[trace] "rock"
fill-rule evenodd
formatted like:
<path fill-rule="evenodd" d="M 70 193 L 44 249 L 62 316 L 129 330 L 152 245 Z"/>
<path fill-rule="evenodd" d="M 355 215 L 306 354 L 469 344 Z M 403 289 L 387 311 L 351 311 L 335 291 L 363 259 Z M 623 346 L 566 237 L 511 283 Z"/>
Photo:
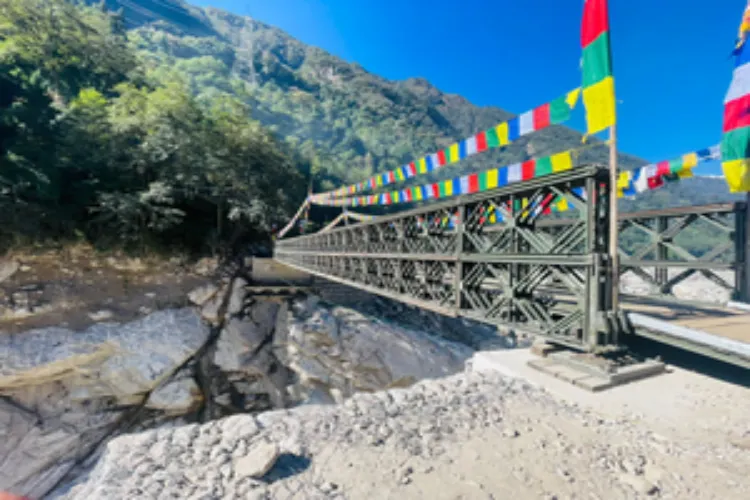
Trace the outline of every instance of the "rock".
<path fill-rule="evenodd" d="M 235 477 L 249 477 L 257 479 L 261 478 L 271 470 L 275 464 L 280 454 L 278 444 L 269 442 L 261 442 L 250 448 L 246 456 L 234 460 L 234 467 Z"/>
<path fill-rule="evenodd" d="M 637 456 L 633 457 L 628 457 L 620 461 L 620 466 L 624 471 L 634 475 L 642 475 L 644 471 L 644 466 L 646 465 L 646 461 L 645 457 L 641 456 Z"/>
<path fill-rule="evenodd" d="M 146 264 L 139 258 L 122 258 L 108 257 L 107 260 L 107 264 L 114 269 L 121 271 L 137 272 L 141 272 L 146 270 L 147 268 Z"/>
<path fill-rule="evenodd" d="M 207 277 L 213 275 L 216 271 L 218 267 L 218 263 L 217 259 L 213 258 L 203 258 L 196 263 L 193 268 L 193 272 L 198 275 Z"/>
<path fill-rule="evenodd" d="M 341 402 L 357 391 L 373 391 L 409 385 L 417 380 L 440 377 L 463 371 L 465 362 L 473 351 L 468 347 L 432 337 L 427 334 L 366 316 L 353 310 L 340 307 L 332 309 L 322 307 L 313 300 L 294 303 L 285 328 L 276 334 L 287 336 L 286 343 L 274 342 L 276 356 L 296 374 L 300 382 L 292 392 L 303 401 L 310 400 L 313 392 L 325 388 L 324 392 Z"/>
<path fill-rule="evenodd" d="M 0 336 L 0 385 L 8 386 L 13 382 L 16 386 L 35 385 L 38 371 L 45 373 L 45 380 L 69 383 L 71 387 L 71 398 L 88 399 L 111 397 L 131 404 L 134 398 L 152 390 L 156 384 L 198 350 L 208 338 L 209 331 L 192 309 L 185 309 L 160 311 L 127 324 L 99 323 L 82 332 L 75 332 L 61 328 L 48 328 L 26 332 L 21 338 Z"/>
<path fill-rule="evenodd" d="M 0 500 L 31 500 L 26 497 L 17 496 L 6 492 L 0 491 Z"/>
<path fill-rule="evenodd" d="M 413 467 L 407 465 L 401 468 L 397 475 L 399 484 L 406 485 L 412 483 L 412 475 L 414 471 Z"/>
<path fill-rule="evenodd" d="M 218 291 L 218 287 L 213 284 L 206 284 L 195 289 L 188 293 L 188 298 L 190 302 L 198 306 L 202 306 L 211 299 L 215 296 Z"/>
<path fill-rule="evenodd" d="M 252 305 L 249 311 L 248 317 L 258 326 L 264 336 L 269 335 L 274 329 L 277 323 L 277 317 L 281 308 L 279 303 L 271 301 L 259 301 Z"/>
<path fill-rule="evenodd" d="M 268 338 L 272 332 L 275 318 L 270 319 L 270 323 L 258 323 L 238 318 L 231 318 L 222 331 L 217 342 L 213 360 L 215 365 L 225 372 L 240 371 L 248 371 L 265 373 L 268 366 L 266 362 L 252 364 L 253 359 L 258 353 L 260 347 Z M 273 304 L 274 310 L 278 310 L 278 304 Z"/>
<path fill-rule="evenodd" d="M 224 407 L 231 407 L 232 403 L 230 394 L 221 394 L 213 398 L 214 402 Z"/>
<path fill-rule="evenodd" d="M 621 474 L 620 479 L 622 483 L 626 484 L 640 494 L 645 495 L 653 495 L 659 492 L 659 488 L 648 480 L 641 476 L 635 476 L 631 474 Z"/>
<path fill-rule="evenodd" d="M 339 340 L 339 325 L 336 317 L 329 311 L 325 309 L 320 309 L 313 312 L 315 313 L 302 324 L 303 332 L 306 337 L 320 346 L 333 346 L 338 344 Z"/>
<path fill-rule="evenodd" d="M 20 271 L 25 273 L 30 271 L 32 270 L 31 266 L 27 265 L 21 265 L 19 268 Z"/>
<path fill-rule="evenodd" d="M 95 447 L 98 441 L 110 432 L 110 427 L 120 415 L 118 411 L 108 408 L 99 401 L 91 401 L 84 405 L 69 400 L 63 385 L 55 383 L 47 383 L 24 389 L 18 394 L 5 394 L 16 398 L 25 406 L 36 402 L 33 413 L 0 400 L 0 449 L 0 488 L 24 494 L 32 498 L 43 498 L 55 484 L 69 473 L 76 460 Z M 96 460 L 98 455 L 94 454 L 91 459 Z"/>
<path fill-rule="evenodd" d="M 19 269 L 20 265 L 17 261 L 13 260 L 0 260 L 0 283 L 4 282 L 13 276 Z"/>
<path fill-rule="evenodd" d="M 224 293 L 220 292 L 206 302 L 201 309 L 201 317 L 212 325 L 217 325 L 221 322 L 220 311 L 224 297 Z"/>
<path fill-rule="evenodd" d="M 329 390 L 329 392 L 331 396 L 334 400 L 336 404 L 342 404 L 346 399 L 342 391 L 334 387 Z"/>
<path fill-rule="evenodd" d="M 502 432 L 503 437 L 510 438 L 515 438 L 519 436 L 520 434 L 517 430 L 513 429 L 506 429 Z"/>
<path fill-rule="evenodd" d="M 330 482 L 324 482 L 320 487 L 320 491 L 325 494 L 329 495 L 338 490 L 338 486 L 336 483 Z"/>
<path fill-rule="evenodd" d="M 312 387 L 316 383 L 328 384 L 330 380 L 330 368 L 328 367 L 319 360 L 314 358 L 299 358 L 292 362 L 290 367 L 298 376 L 302 384 Z"/>
<path fill-rule="evenodd" d="M 335 400 L 324 387 L 319 386 L 306 393 L 307 395 L 305 399 L 301 404 L 310 405 L 331 405 L 336 403 Z"/>
<path fill-rule="evenodd" d="M 246 280 L 240 277 L 233 280 L 227 311 L 227 315 L 235 315 L 241 312 L 244 306 L 244 302 L 246 297 L 246 292 L 245 288 L 248 284 Z"/>
<path fill-rule="evenodd" d="M 170 382 L 158 388 L 150 394 L 149 398 L 146 403 L 146 407 L 151 409 L 160 410 L 171 416 L 188 414 L 198 409 L 203 401 L 201 390 L 193 379 L 189 377 L 185 377 Z"/>
<path fill-rule="evenodd" d="M 98 322 L 105 321 L 111 319 L 114 315 L 112 311 L 106 310 L 100 310 L 95 312 L 87 314 L 92 321 Z"/>

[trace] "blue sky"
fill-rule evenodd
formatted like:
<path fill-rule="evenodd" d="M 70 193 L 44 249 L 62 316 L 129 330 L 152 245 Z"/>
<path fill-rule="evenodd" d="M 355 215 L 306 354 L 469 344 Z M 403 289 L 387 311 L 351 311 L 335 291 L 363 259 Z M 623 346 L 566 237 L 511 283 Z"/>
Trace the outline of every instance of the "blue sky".
<path fill-rule="evenodd" d="M 426 0 L 193 0 L 197 5 L 222 8 L 278 27 L 304 42 L 315 45 L 389 79 L 424 77 L 443 91 L 460 94 L 478 105 L 494 105 L 517 114 L 555 98 L 580 84 L 580 57 L 579 34 L 583 0 L 476 0 L 472 1 Z M 614 66 L 617 88 L 619 149 L 655 162 L 718 143 L 721 137 L 722 101 L 731 78 L 732 62 L 729 57 L 746 0 L 609 0 Z M 717 165 L 700 168 L 700 173 L 720 173 Z M 570 124 L 580 130 L 584 129 L 581 119 Z"/>

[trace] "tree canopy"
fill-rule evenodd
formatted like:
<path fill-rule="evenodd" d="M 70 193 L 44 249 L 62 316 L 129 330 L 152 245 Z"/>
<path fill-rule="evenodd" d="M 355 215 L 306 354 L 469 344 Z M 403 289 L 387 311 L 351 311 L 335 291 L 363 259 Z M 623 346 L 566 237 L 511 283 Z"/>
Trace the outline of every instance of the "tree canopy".
<path fill-rule="evenodd" d="M 227 92 L 197 94 L 187 72 L 156 69 L 140 56 L 129 42 L 120 17 L 100 7 L 85 6 L 61 0 L 0 0 L 0 241 L 29 241 L 47 238 L 86 237 L 98 243 L 119 245 L 176 244 L 198 249 L 208 244 L 264 233 L 285 220 L 304 196 L 306 181 L 299 172 L 302 159 L 253 119 L 246 103 Z M 196 67 L 194 77 L 200 79 L 201 67 Z"/>

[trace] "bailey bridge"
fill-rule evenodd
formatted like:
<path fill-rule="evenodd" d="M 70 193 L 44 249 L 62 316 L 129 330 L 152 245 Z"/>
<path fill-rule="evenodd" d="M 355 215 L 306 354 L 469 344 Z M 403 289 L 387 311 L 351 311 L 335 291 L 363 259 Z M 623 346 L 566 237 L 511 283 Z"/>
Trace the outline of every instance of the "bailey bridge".
<path fill-rule="evenodd" d="M 277 241 L 273 258 L 283 265 L 329 280 L 451 317 L 462 317 L 534 334 L 552 343 L 579 352 L 601 354 L 618 349 L 631 335 L 644 337 L 750 368 L 750 267 L 748 205 L 742 202 L 621 214 L 619 218 L 620 238 L 619 276 L 632 272 L 652 288 L 648 295 L 613 294 L 616 277 L 608 252 L 609 238 L 609 176 L 606 169 L 595 164 L 478 194 L 459 197 L 359 223 Z M 691 302 L 676 298 L 674 289 L 696 273 L 729 293 L 723 303 Z M 697 235 L 710 230 L 719 244 L 698 256 L 691 252 L 683 237 L 691 231 Z M 546 210 L 549 199 L 564 195 L 574 207 L 563 218 Z M 525 207 L 519 200 L 531 200 Z"/>

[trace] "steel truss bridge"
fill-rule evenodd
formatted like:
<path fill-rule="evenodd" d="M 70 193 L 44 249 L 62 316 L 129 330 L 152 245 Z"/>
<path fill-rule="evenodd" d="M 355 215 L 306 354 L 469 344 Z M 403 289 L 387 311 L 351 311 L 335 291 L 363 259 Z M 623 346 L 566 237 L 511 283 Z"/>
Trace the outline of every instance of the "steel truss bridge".
<path fill-rule="evenodd" d="M 624 345 L 627 335 L 640 335 L 750 368 L 750 305 L 750 237 L 750 213 L 745 202 L 622 214 L 619 220 L 619 276 L 633 273 L 651 288 L 646 296 L 622 294 L 616 307 L 613 299 L 614 267 L 609 256 L 609 175 L 605 167 L 591 165 L 486 192 L 456 198 L 364 222 L 277 241 L 274 260 L 297 270 L 451 317 L 463 317 L 541 336 L 550 342 L 581 351 L 602 352 Z M 674 294 L 676 287 L 697 273 L 728 292 L 732 300 L 719 304 L 680 301 Z M 719 244 L 697 256 L 687 249 L 709 231 Z M 563 218 L 546 210 L 549 201 L 564 196 L 573 208 Z"/>

